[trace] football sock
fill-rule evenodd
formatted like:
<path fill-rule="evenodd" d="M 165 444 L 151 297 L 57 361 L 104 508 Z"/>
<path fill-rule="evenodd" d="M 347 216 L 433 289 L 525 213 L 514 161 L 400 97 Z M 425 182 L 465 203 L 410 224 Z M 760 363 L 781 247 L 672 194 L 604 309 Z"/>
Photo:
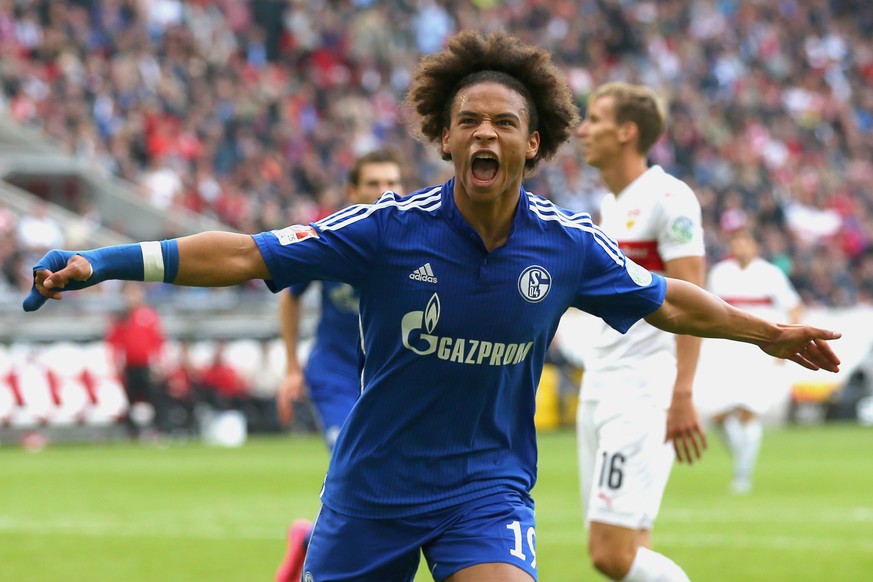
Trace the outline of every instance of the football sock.
<path fill-rule="evenodd" d="M 739 427 L 743 433 L 742 446 L 737 457 L 735 467 L 735 477 L 738 481 L 747 482 L 751 482 L 761 445 L 763 432 L 762 422 L 757 418 L 754 418 Z"/>
<path fill-rule="evenodd" d="M 689 578 L 682 568 L 669 558 L 645 547 L 639 547 L 634 560 L 628 573 L 620 582 L 690 582 Z"/>
<path fill-rule="evenodd" d="M 742 425 L 737 417 L 733 415 L 730 415 L 725 418 L 722 425 L 728 446 L 735 461 L 740 455 L 744 447 L 745 434 Z"/>

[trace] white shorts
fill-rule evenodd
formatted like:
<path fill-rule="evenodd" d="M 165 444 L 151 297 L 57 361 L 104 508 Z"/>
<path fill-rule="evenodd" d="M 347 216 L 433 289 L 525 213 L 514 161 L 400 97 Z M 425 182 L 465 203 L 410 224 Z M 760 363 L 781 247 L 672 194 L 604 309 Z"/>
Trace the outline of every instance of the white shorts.
<path fill-rule="evenodd" d="M 634 529 L 651 530 L 659 510 L 674 458 L 672 443 L 665 443 L 667 411 L 650 401 L 634 402 L 581 401 L 577 413 L 577 437 L 582 501 L 586 529 L 594 521 Z"/>
<path fill-rule="evenodd" d="M 787 398 L 791 388 L 788 366 L 794 364 L 778 361 L 764 353 L 755 345 L 724 340 L 705 340 L 701 352 L 695 384 L 695 403 L 702 414 L 709 416 L 729 411 L 736 408 L 743 408 L 760 415 Z"/>

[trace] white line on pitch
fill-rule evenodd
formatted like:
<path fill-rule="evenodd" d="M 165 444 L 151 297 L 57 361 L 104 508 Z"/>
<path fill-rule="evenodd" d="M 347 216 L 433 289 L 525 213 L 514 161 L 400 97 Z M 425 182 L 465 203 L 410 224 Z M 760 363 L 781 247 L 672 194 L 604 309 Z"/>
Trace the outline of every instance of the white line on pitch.
<path fill-rule="evenodd" d="M 281 540 L 285 535 L 285 530 L 263 527 L 253 527 L 223 526 L 215 524 L 200 524 L 191 527 L 187 527 L 162 523 L 121 523 L 68 519 L 38 520 L 7 517 L 0 517 L 0 532 L 12 532 L 38 534 L 94 536 L 153 537 L 215 539 Z"/>

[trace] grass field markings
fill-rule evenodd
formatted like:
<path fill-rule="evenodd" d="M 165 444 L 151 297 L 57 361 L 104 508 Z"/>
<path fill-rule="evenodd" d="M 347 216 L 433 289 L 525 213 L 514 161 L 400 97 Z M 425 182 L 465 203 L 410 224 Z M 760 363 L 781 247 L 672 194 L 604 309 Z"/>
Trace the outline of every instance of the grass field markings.
<path fill-rule="evenodd" d="M 26 520 L 4 517 L 0 521 L 0 533 L 102 537 L 118 536 L 125 537 L 226 540 L 276 541 L 283 539 L 284 533 L 280 528 L 252 527 L 221 527 L 200 525 L 188 528 L 175 527 L 164 524 L 129 524 L 61 519 L 57 520 Z M 729 548 L 735 550 L 750 549 L 763 550 L 855 552 L 868 555 L 873 553 L 873 540 L 865 540 L 827 537 L 781 536 L 764 535 L 760 536 L 709 534 L 682 535 L 659 532 L 656 537 L 657 544 L 693 548 Z M 539 541 L 545 544 L 563 546 L 584 547 L 584 536 L 581 530 L 552 530 Z"/>
<path fill-rule="evenodd" d="M 147 537 L 225 540 L 247 540 L 272 541 L 284 539 L 285 532 L 284 528 L 253 527 L 249 526 L 242 527 L 236 526 L 228 527 L 200 524 L 195 527 L 177 527 L 162 523 L 121 523 L 106 521 L 59 519 L 51 520 L 29 520 L 5 517 L 0 517 L 0 533 L 20 533 L 43 535 L 59 535 L 101 537 L 119 536 L 128 537 Z"/>
<path fill-rule="evenodd" d="M 734 550 L 750 549 L 767 550 L 854 552 L 868 555 L 873 554 L 873 540 L 828 537 L 784 536 L 763 535 L 759 536 L 696 533 L 686 535 L 657 532 L 654 537 L 656 546 L 677 546 L 691 548 L 728 548 Z M 542 535 L 538 540 L 541 544 L 582 547 L 587 543 L 582 537 L 581 533 L 568 530 L 550 530 L 548 535 Z"/>
<path fill-rule="evenodd" d="M 659 522 L 697 523 L 706 522 L 731 523 L 736 522 L 750 522 L 809 523 L 816 522 L 835 523 L 850 522 L 873 523 L 873 507 L 835 508 L 820 508 L 799 511 L 795 508 L 776 509 L 769 507 L 757 507 L 726 510 L 675 509 L 662 511 L 659 516 Z"/>
<path fill-rule="evenodd" d="M 856 521 L 866 521 L 873 522 L 873 507 L 858 507 L 853 509 L 853 516 Z"/>
<path fill-rule="evenodd" d="M 668 534 L 658 534 L 656 543 L 695 548 L 702 547 L 730 548 L 735 549 L 807 551 L 857 552 L 867 555 L 873 554 L 873 540 L 826 537 L 784 536 L 774 536 L 770 535 L 758 536 L 707 534 L 681 535 Z"/>

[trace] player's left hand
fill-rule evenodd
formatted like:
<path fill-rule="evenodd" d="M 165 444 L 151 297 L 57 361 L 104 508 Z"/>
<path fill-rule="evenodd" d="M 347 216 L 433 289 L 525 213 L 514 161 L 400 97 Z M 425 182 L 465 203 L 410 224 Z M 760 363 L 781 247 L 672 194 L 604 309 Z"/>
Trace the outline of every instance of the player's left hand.
<path fill-rule="evenodd" d="M 672 441 L 677 460 L 681 463 L 692 464 L 701 458 L 708 445 L 706 434 L 690 395 L 686 397 L 674 397 L 668 412 L 665 442 Z"/>
<path fill-rule="evenodd" d="M 759 344 L 760 348 L 769 355 L 779 358 L 790 360 L 810 370 L 818 370 L 822 369 L 832 372 L 838 372 L 841 363 L 828 342 L 840 338 L 842 333 L 803 325 L 778 324 L 780 335 L 775 341 Z"/>

